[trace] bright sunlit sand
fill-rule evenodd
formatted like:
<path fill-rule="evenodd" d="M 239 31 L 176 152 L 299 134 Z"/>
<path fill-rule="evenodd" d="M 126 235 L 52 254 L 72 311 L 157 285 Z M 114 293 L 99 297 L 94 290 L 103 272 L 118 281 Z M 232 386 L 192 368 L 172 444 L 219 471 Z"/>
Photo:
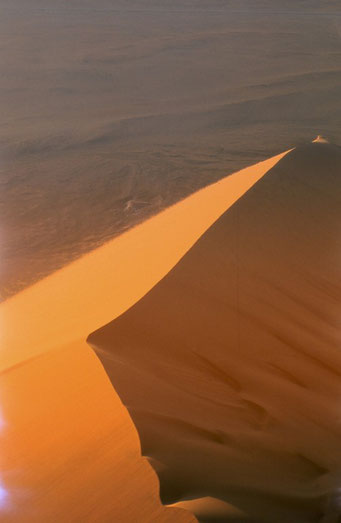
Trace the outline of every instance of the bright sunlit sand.
<path fill-rule="evenodd" d="M 214 221 L 287 153 L 283 153 L 247 168 L 201 190 L 103 246 L 7 300 L 0 307 L 2 325 L 1 338 L 1 359 L 0 368 L 3 370 L 44 352 L 57 348 L 71 341 L 86 339 L 89 333 L 107 323 L 123 312 L 140 298 L 165 275 Z"/>
<path fill-rule="evenodd" d="M 56 521 L 68 512 L 71 521 L 118 521 L 128 523 L 136 519 L 136 509 L 140 522 L 195 521 L 190 513 L 161 507 L 158 496 L 158 483 L 154 472 L 141 456 L 137 433 L 128 415 L 111 386 L 98 360 L 85 341 L 89 334 L 129 308 L 167 273 L 211 224 L 287 153 L 283 153 L 232 175 L 196 193 L 139 226 L 1 304 L 2 331 L 1 378 L 2 426 L 2 478 L 0 500 L 4 521 L 25 516 L 25 521 Z M 88 510 L 95 510 L 94 520 Z"/>
<path fill-rule="evenodd" d="M 194 523 L 193 511 L 199 521 L 232 521 L 239 518 L 261 518 L 261 522 L 310 521 L 323 511 L 324 499 L 330 492 L 328 523 L 337 511 L 339 421 L 337 417 L 341 360 L 335 348 L 338 336 L 336 303 L 339 253 L 334 245 L 337 208 L 335 204 L 339 149 L 320 139 L 304 148 L 281 154 L 236 173 L 196 193 L 1 304 L 2 329 L 1 424 L 2 456 L 0 482 L 0 507 L 3 521 L 59 521 L 68 513 L 70 521 Z M 118 393 L 112 387 L 97 357 L 86 343 L 88 336 Z M 325 181 L 321 192 L 321 172 Z"/>
<path fill-rule="evenodd" d="M 0 523 L 341 523 L 341 233 L 341 96 L 341 1 L 335 0 L 2 0 L 0 4 L 0 411 Z"/>
<path fill-rule="evenodd" d="M 166 276 L 147 294 L 125 313 L 91 335 L 88 340 L 97 353 L 122 401 L 126 405 L 139 434 L 143 454 L 148 457 L 160 480 L 160 497 L 163 502 L 190 508 L 201 521 L 259 521 L 263 523 L 310 523 L 338 521 L 341 460 L 339 451 L 341 434 L 340 401 L 341 397 L 340 308 L 341 287 L 340 194 L 341 148 L 324 142 L 318 142 L 299 147 L 285 156 L 211 226 Z"/>

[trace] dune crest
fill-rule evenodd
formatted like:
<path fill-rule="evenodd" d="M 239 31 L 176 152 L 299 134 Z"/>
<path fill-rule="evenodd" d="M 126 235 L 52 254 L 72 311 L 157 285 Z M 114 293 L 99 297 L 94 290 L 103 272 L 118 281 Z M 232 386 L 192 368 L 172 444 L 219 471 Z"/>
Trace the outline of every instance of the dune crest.
<path fill-rule="evenodd" d="M 341 432 L 339 410 L 341 395 L 340 302 L 341 290 L 340 245 L 341 148 L 324 143 L 306 145 L 288 154 L 221 216 L 168 274 L 136 304 L 115 320 L 92 334 L 88 341 L 97 353 L 122 401 L 127 407 L 139 433 L 143 455 L 148 456 L 160 479 L 160 495 L 164 504 L 205 497 L 218 499 L 246 514 L 244 521 L 308 523 L 322 521 L 329 497 L 340 488 L 341 457 L 339 447 Z M 227 521 L 235 517 L 227 512 L 214 520 Z"/>
<path fill-rule="evenodd" d="M 319 135 L 311 142 L 314 143 L 329 143 L 329 140 L 322 136 L 323 135 Z"/>
<path fill-rule="evenodd" d="M 121 314 L 137 301 L 167 273 L 212 223 L 288 152 L 284 152 L 276 156 L 237 172 L 197 192 L 124 234 L 118 237 L 0 304 L 1 327 L 1 357 L 0 370 L 4 370 L 45 352 L 65 345 L 72 341 L 85 340 L 89 333 L 102 326 Z"/>

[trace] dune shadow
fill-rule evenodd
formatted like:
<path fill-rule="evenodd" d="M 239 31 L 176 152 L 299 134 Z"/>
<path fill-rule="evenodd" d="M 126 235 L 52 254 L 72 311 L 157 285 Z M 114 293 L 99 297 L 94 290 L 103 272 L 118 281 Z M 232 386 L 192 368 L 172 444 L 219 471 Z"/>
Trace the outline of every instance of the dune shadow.
<path fill-rule="evenodd" d="M 143 453 L 159 464 L 156 468 L 160 479 L 162 501 L 168 503 L 184 498 L 210 496 L 232 503 L 243 511 L 248 519 L 238 521 L 292 523 L 319 522 L 323 516 L 327 496 L 338 487 L 341 458 L 339 450 L 341 427 L 338 421 L 341 392 L 340 313 L 341 281 L 341 148 L 327 143 L 314 143 L 296 149 L 285 157 L 224 214 L 200 239 L 166 277 L 124 314 L 89 336 L 88 341 L 97 353 L 122 401 L 127 407 L 139 433 Z M 204 522 L 219 521 L 208 515 Z"/>

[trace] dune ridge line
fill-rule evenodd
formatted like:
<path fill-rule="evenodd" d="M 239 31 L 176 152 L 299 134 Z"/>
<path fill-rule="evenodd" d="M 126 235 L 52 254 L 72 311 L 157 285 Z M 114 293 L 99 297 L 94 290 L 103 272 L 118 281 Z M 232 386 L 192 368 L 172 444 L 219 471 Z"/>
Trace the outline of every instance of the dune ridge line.
<path fill-rule="evenodd" d="M 63 346 L 70 342 L 86 338 L 88 334 L 109 322 L 124 312 L 162 279 L 197 240 L 213 223 L 270 169 L 290 151 L 282 153 L 232 174 L 215 183 L 200 190 L 123 234 L 13 296 L 0 305 L 1 325 L 1 355 L 0 372 L 34 356 Z"/>

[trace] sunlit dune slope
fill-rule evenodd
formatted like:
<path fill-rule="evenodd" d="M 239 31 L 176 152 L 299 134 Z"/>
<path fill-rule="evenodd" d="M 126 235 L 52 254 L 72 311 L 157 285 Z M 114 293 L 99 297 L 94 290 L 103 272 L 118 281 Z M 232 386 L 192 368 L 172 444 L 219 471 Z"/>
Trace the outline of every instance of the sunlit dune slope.
<path fill-rule="evenodd" d="M 60 350 L 46 354 L 1 376 L 0 386 L 1 408 L 0 429 L 1 451 L 0 488 L 0 523 L 134 523 L 194 523 L 194 517 L 187 511 L 162 506 L 158 494 L 159 487 L 156 475 L 141 454 L 138 436 L 126 410 L 115 393 L 97 358 L 89 346 L 84 341 L 70 344 Z"/>
<path fill-rule="evenodd" d="M 222 500 L 244 514 L 244 521 L 305 523 L 321 521 L 329 498 L 341 484 L 341 415 L 340 287 L 341 265 L 341 148 L 325 143 L 314 143 L 293 151 L 278 163 L 210 228 L 171 271 L 148 293 L 123 315 L 90 336 L 89 341 L 96 351 L 123 402 L 127 407 L 138 430 L 144 455 L 149 457 L 160 478 L 161 498 L 166 503 L 208 496 Z M 227 514 L 220 516 L 220 521 L 229 521 Z"/>
<path fill-rule="evenodd" d="M 283 153 L 229 176 L 201 190 L 126 233 L 21 292 L 0 305 L 1 324 L 1 348 L 0 369 L 6 369 L 39 354 L 64 345 L 70 341 L 85 339 L 89 333 L 107 323 L 123 312 L 140 298 L 168 272 L 210 225 L 233 203 L 287 153 Z"/>

